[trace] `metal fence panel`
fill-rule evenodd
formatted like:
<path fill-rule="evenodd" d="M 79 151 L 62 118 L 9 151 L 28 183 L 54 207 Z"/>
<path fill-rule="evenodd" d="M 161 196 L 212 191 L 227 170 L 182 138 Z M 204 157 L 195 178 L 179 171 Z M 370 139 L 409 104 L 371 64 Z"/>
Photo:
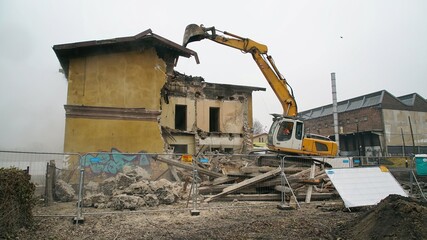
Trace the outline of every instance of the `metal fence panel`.
<path fill-rule="evenodd" d="M 209 153 L 194 155 L 146 153 L 97 152 L 81 154 L 75 153 L 47 153 L 0 151 L 0 167 L 9 167 L 13 166 L 23 169 L 28 167 L 33 181 L 38 187 L 38 194 L 43 195 L 45 186 L 46 164 L 53 160 L 56 164 L 56 176 L 74 189 L 76 196 L 70 204 L 74 210 L 62 214 L 77 214 L 76 219 L 78 220 L 87 214 L 126 213 L 118 210 L 134 210 L 131 212 L 164 210 L 171 211 L 191 210 L 191 212 L 218 207 L 257 207 L 261 205 L 277 207 L 278 203 L 282 207 L 290 206 L 293 198 L 293 207 L 298 207 L 298 202 L 307 202 L 331 198 L 336 194 L 333 187 L 325 181 L 325 167 L 320 164 L 313 165 L 308 159 L 295 156 L 281 156 L 262 154 L 223 154 Z M 407 184 L 410 180 L 410 171 L 413 167 L 412 158 L 396 157 L 346 157 L 351 162 L 350 167 L 358 167 L 384 165 L 388 167 L 400 183 Z M 326 158 L 317 158 L 320 163 Z M 255 202 L 255 204 L 245 204 L 243 203 Z"/>
<path fill-rule="evenodd" d="M 28 169 L 31 176 L 31 180 L 36 186 L 36 195 L 43 195 L 45 191 L 46 173 L 47 163 L 54 161 L 56 168 L 56 174 L 59 178 L 63 178 L 65 182 L 69 180 L 70 176 L 74 174 L 75 169 L 70 168 L 69 163 L 70 159 L 74 156 L 78 156 L 78 154 L 70 153 L 60 153 L 38 152 L 30 152 L 8 151 L 0 151 L 0 168 L 6 168 L 15 167 L 24 170 Z"/>

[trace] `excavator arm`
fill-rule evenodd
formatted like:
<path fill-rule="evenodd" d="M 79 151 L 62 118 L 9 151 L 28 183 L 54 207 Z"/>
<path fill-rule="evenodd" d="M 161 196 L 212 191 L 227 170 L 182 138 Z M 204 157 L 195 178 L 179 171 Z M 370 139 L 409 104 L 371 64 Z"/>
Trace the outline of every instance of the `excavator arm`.
<path fill-rule="evenodd" d="M 282 105 L 284 116 L 296 117 L 297 113 L 297 105 L 291 88 L 285 79 L 280 73 L 277 68 L 272 57 L 267 54 L 268 50 L 267 46 L 246 38 L 241 37 L 231 33 L 219 31 L 213 27 L 207 28 L 203 27 L 203 25 L 199 26 L 195 24 L 191 24 L 186 27 L 183 42 L 184 47 L 190 42 L 199 41 L 203 39 L 209 39 L 215 42 L 240 50 L 245 53 L 250 53 L 272 89 Z M 225 35 L 219 35 L 215 32 L 221 32 Z"/>
<path fill-rule="evenodd" d="M 283 111 L 283 115 L 274 115 L 273 122 L 268 135 L 268 145 L 269 149 L 276 152 L 297 155 L 324 156 L 335 156 L 337 153 L 337 145 L 334 141 L 317 139 L 304 136 L 304 131 L 303 122 L 297 119 L 297 105 L 291 88 L 285 79 L 278 70 L 274 62 L 272 57 L 267 54 L 268 50 L 267 46 L 246 38 L 241 37 L 234 34 L 217 30 L 213 27 L 207 28 L 195 24 L 191 24 L 186 27 L 182 46 L 186 46 L 189 42 L 199 41 L 203 39 L 209 39 L 217 43 L 222 44 L 240 50 L 245 53 L 250 53 L 282 105 Z M 221 31 L 222 35 L 216 33 Z M 285 132 L 286 128 L 288 131 L 287 135 Z"/>

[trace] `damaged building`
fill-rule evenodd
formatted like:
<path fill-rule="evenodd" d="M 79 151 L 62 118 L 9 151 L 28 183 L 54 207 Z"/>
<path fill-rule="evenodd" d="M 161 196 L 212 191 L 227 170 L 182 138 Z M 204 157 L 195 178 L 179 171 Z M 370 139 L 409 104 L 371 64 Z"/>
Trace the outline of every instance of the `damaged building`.
<path fill-rule="evenodd" d="M 202 78 L 183 75 L 173 70 L 178 57 L 198 57 L 195 52 L 153 33 L 150 29 L 134 36 L 110 39 L 63 44 L 53 46 L 68 82 L 67 102 L 65 106 L 66 115 L 64 152 L 88 153 L 93 152 L 108 152 L 137 153 L 141 152 L 160 153 L 174 149 L 175 152 L 186 153 L 196 153 L 202 145 L 208 145 L 210 149 L 228 152 L 237 151 L 241 152 L 251 147 L 252 115 L 252 91 L 266 90 L 263 88 L 207 83 Z"/>
<path fill-rule="evenodd" d="M 244 153 L 252 149 L 252 91 L 265 91 L 265 88 L 232 85 L 226 84 L 217 84 L 205 82 L 203 78 L 188 76 L 175 72 L 174 76 L 170 77 L 163 89 L 161 102 L 162 110 L 160 122 L 164 132 L 165 140 L 175 153 L 188 153 L 193 154 L 198 152 L 202 146 L 206 146 L 208 151 L 215 151 L 227 153 Z"/>

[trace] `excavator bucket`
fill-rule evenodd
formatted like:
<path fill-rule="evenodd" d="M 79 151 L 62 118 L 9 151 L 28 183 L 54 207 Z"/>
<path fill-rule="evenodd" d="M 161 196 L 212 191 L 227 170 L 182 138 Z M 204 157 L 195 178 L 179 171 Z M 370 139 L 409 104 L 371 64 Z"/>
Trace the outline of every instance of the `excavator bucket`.
<path fill-rule="evenodd" d="M 186 27 L 183 39 L 183 46 L 186 47 L 188 43 L 196 41 L 199 41 L 205 38 L 206 36 L 206 32 L 202 26 L 198 26 L 197 24 L 191 24 Z"/>

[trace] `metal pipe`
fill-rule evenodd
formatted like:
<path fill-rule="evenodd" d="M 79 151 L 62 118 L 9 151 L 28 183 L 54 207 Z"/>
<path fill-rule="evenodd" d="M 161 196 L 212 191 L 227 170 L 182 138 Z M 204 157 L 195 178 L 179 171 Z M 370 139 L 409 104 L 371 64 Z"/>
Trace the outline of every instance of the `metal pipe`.
<path fill-rule="evenodd" d="M 340 149 L 339 144 L 339 134 L 338 127 L 339 129 L 338 123 L 338 119 L 337 102 L 337 98 L 336 83 L 336 79 L 334 71 L 333 73 L 331 73 L 332 92 L 333 108 L 333 120 L 334 124 L 335 142 L 337 143 L 337 147 L 338 153 Z"/>

